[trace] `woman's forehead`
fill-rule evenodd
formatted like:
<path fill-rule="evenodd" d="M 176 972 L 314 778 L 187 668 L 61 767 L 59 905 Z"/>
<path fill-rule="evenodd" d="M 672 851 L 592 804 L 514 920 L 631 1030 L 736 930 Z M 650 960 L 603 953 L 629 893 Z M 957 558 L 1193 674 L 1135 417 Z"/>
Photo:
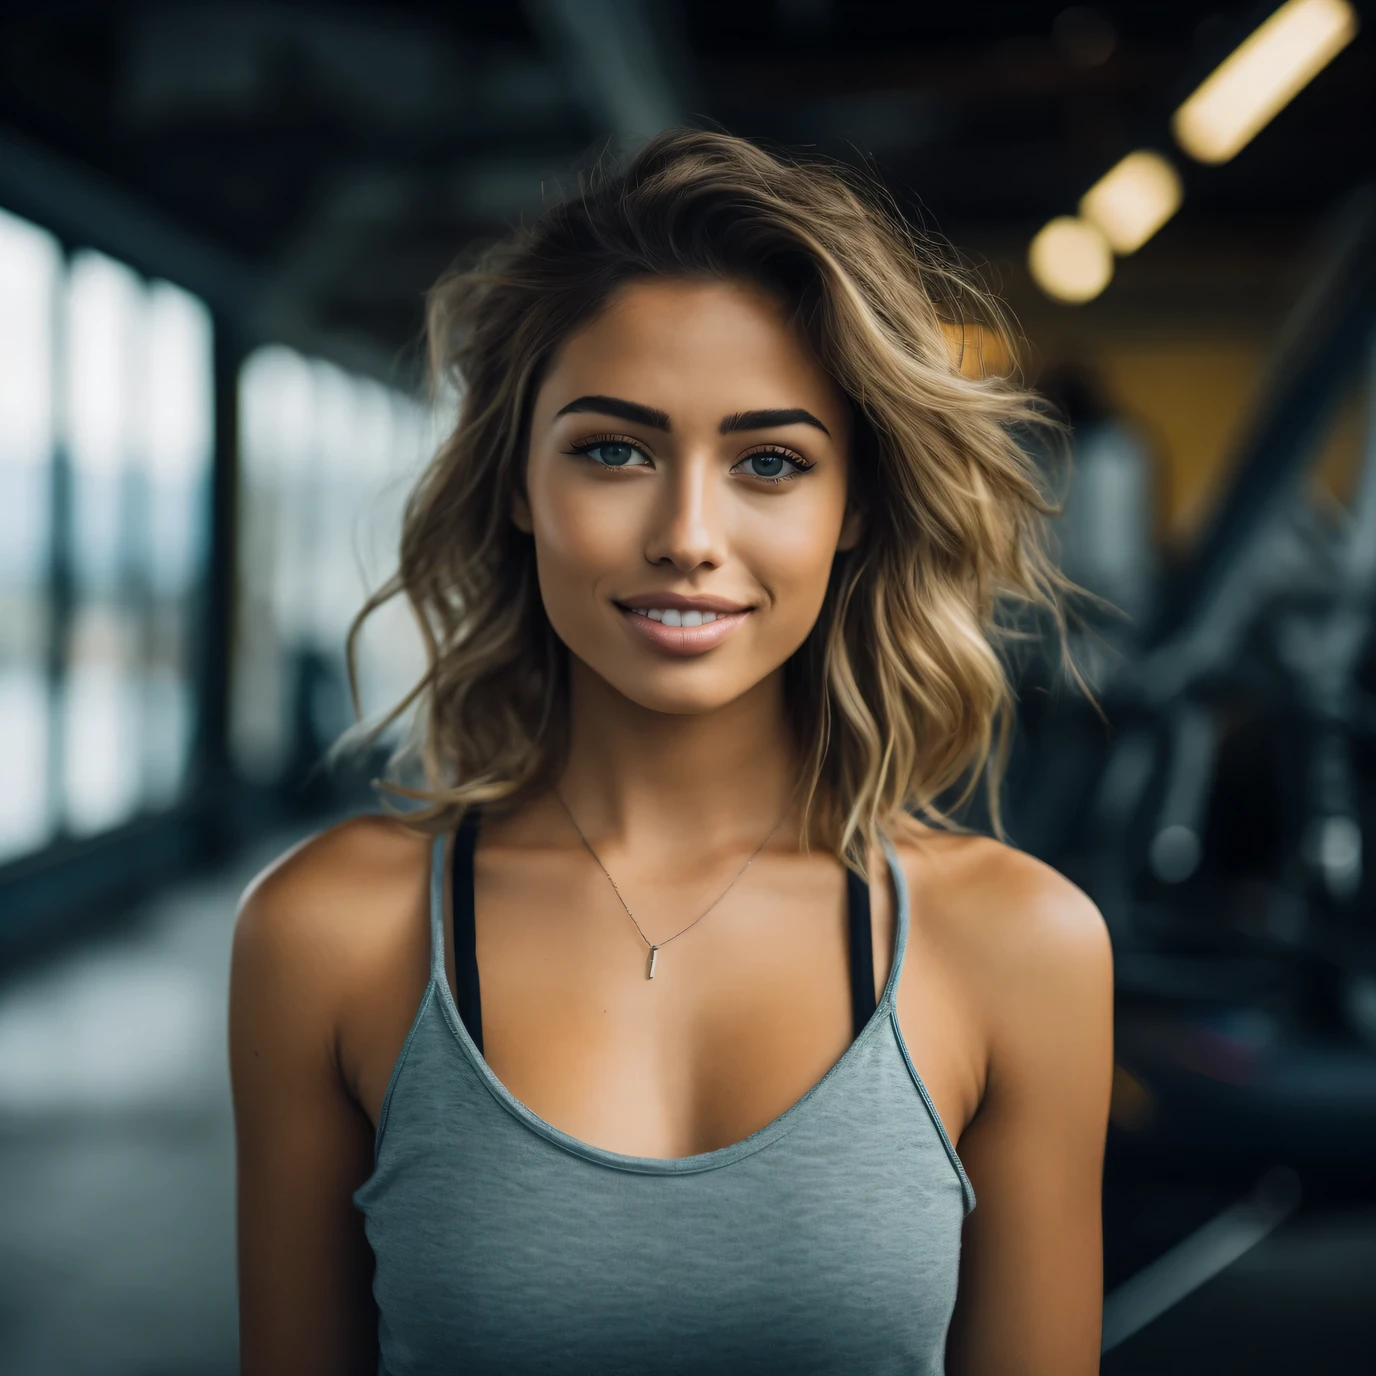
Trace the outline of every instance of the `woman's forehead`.
<path fill-rule="evenodd" d="M 659 278 L 633 280 L 617 290 L 595 317 L 565 341 L 545 378 L 544 393 L 553 410 L 563 404 L 554 394 L 605 393 L 634 396 L 669 413 L 708 412 L 715 418 L 735 411 L 772 407 L 804 406 L 822 416 L 832 433 L 841 434 L 849 413 L 844 396 L 791 325 L 780 302 L 761 286 L 739 281 Z"/>

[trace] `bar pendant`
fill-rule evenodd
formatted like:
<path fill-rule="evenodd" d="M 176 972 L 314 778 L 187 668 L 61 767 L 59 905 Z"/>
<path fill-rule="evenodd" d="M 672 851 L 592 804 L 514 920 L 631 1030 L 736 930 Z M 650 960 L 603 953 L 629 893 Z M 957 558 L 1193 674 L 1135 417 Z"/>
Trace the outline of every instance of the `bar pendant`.
<path fill-rule="evenodd" d="M 650 949 L 647 974 L 647 979 L 653 979 L 654 976 L 659 946 L 652 945 Z"/>

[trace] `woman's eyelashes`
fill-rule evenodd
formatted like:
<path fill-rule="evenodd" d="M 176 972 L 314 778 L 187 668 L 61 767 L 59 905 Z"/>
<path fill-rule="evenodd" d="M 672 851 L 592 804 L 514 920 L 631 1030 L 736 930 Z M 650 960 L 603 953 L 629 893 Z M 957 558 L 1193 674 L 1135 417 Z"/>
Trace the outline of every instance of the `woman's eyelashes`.
<path fill-rule="evenodd" d="M 808 471 L 813 465 L 793 451 L 777 446 L 762 446 L 746 453 L 732 468 L 732 472 L 743 471 L 746 475 L 771 484 L 790 480 Z"/>
<path fill-rule="evenodd" d="M 647 466 L 651 463 L 644 451 L 633 441 L 626 437 L 598 435 L 576 442 L 571 447 L 571 453 L 585 456 L 597 465 L 610 469 Z"/>
<path fill-rule="evenodd" d="M 792 479 L 808 471 L 814 465 L 796 452 L 781 446 L 763 445 L 748 451 L 735 462 L 729 471 L 771 485 Z M 653 461 L 639 443 L 626 436 L 596 435 L 572 443 L 569 454 L 586 458 L 598 467 L 610 470 L 651 467 Z"/>

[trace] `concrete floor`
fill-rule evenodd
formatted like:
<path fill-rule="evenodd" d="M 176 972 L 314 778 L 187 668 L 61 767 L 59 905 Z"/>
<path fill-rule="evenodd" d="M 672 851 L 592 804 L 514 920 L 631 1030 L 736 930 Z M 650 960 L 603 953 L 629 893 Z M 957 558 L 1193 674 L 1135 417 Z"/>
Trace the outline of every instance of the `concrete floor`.
<path fill-rule="evenodd" d="M 1330 1212 L 1298 1218 L 1103 1359 L 1103 1376 L 1233 1376 L 1278 1376 L 1312 1372 L 1319 1376 L 1369 1376 L 1376 1368 L 1376 1209 L 1356 1213 Z"/>
<path fill-rule="evenodd" d="M 258 868 L 296 838 L 283 835 L 217 874 L 159 895 L 118 931 L 0 981 L 0 1299 L 0 1371 L 9 1376 L 227 1376 L 236 1370 L 232 1129 L 225 1054 L 224 1003 L 233 914 L 238 894 Z M 1255 1249 L 1106 1357 L 1102 1370 L 1115 1376 L 1317 1372 L 1335 1376 L 1376 1371 L 1376 1208 L 1327 1205 L 1301 1209 Z M 1176 1239 L 1158 1237 L 1165 1202 L 1143 1198 L 1109 1215 L 1116 1229 L 1140 1228 L 1149 1253 Z"/>
<path fill-rule="evenodd" d="M 1376 1206 L 1370 1198 L 1345 1200 L 1331 1194 L 1321 1202 L 1304 1203 L 1262 1241 L 1102 1358 L 1103 1376 L 1223 1376 L 1290 1376 L 1300 1372 L 1331 1376 L 1367 1376 L 1376 1371 Z M 1136 1187 L 1129 1208 L 1117 1207 L 1106 1216 L 1106 1241 L 1133 1247 L 1145 1258 L 1209 1228 L 1228 1203 L 1218 1198 L 1208 1213 L 1167 1231 L 1159 1215 L 1179 1215 L 1178 1200 L 1197 1206 L 1196 1191 L 1158 1184 Z"/>
<path fill-rule="evenodd" d="M 225 1046 L 225 996 L 233 916 L 238 894 L 254 872 L 292 838 L 280 838 L 217 875 L 160 894 L 119 931 L 24 970 L 0 986 L 0 1179 L 7 1183 L 0 1215 L 0 1370 L 11 1376 L 228 1376 L 237 1369 L 234 1257 L 232 1124 Z"/>

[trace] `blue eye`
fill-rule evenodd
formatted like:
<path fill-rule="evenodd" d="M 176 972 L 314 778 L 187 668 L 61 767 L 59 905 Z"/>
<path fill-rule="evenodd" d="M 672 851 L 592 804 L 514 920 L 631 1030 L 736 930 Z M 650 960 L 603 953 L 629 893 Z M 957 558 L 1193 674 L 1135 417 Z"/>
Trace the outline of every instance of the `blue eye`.
<path fill-rule="evenodd" d="M 777 477 L 784 471 L 784 467 L 787 462 L 783 455 L 774 453 L 763 453 L 750 456 L 748 462 L 754 475 L 760 477 Z"/>
<path fill-rule="evenodd" d="M 802 460 L 778 451 L 761 451 L 746 456 L 735 471 L 742 471 L 748 476 L 752 476 L 768 482 L 779 482 L 796 476 L 806 471 L 811 465 Z"/>
<path fill-rule="evenodd" d="M 648 462 L 638 449 L 626 442 L 600 442 L 585 447 L 580 450 L 595 462 L 607 467 L 639 466 Z"/>

